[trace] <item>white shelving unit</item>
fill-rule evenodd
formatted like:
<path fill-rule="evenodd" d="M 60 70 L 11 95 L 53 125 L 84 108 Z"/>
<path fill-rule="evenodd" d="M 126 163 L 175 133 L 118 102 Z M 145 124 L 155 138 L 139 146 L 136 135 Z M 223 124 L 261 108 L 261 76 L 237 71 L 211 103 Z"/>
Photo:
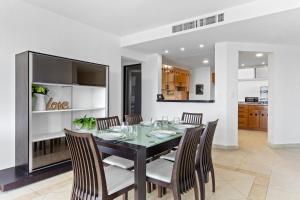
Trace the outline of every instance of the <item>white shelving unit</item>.
<path fill-rule="evenodd" d="M 62 131 L 58 132 L 55 132 L 41 135 L 33 137 L 32 140 L 32 142 L 38 142 L 47 140 L 60 138 L 65 137 L 65 133 Z"/>
<path fill-rule="evenodd" d="M 107 92 L 105 87 L 89 86 L 66 84 L 59 84 L 36 82 L 32 83 L 38 85 L 49 88 L 49 91 L 47 99 L 53 98 L 53 102 L 62 101 L 68 101 L 70 105 L 70 109 L 60 110 L 54 110 L 32 111 L 32 142 L 36 142 L 44 140 L 49 140 L 64 137 L 63 128 L 71 129 L 76 128 L 72 125 L 72 121 L 78 118 L 85 116 L 98 118 L 99 117 L 105 117 L 107 109 L 106 108 L 107 103 L 106 100 L 106 96 Z"/>
<path fill-rule="evenodd" d="M 85 108 L 73 109 L 57 110 L 53 110 L 37 111 L 32 111 L 33 114 L 45 113 L 49 113 L 62 112 L 69 112 L 84 111 L 91 111 L 102 110 L 106 108 L 104 107 L 99 107 L 97 108 Z"/>
<path fill-rule="evenodd" d="M 34 171 L 54 165 L 58 165 L 70 159 L 70 154 L 66 143 L 64 129 L 75 129 L 72 123 L 74 119 L 86 116 L 95 118 L 108 116 L 108 83 L 109 67 L 105 65 L 77 60 L 30 51 L 27 51 L 16 55 L 16 124 L 15 163 L 30 173 Z M 36 111 L 33 106 L 36 100 L 32 95 L 32 84 L 43 86 L 50 90 L 45 98 L 46 104 L 48 103 L 51 97 L 53 102 L 68 102 L 68 109 L 60 110 L 48 110 Z"/>

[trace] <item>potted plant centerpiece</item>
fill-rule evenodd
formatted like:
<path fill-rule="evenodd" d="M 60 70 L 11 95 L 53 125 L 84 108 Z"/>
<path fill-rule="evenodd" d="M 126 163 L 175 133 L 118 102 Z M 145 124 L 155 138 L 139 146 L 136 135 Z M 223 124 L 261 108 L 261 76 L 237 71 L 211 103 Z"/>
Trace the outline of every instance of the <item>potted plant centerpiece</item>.
<path fill-rule="evenodd" d="M 42 111 L 46 110 L 46 106 L 45 97 L 48 93 L 50 91 L 46 87 L 34 84 L 32 84 L 32 100 L 33 110 L 36 111 Z"/>
<path fill-rule="evenodd" d="M 75 124 L 76 129 L 87 130 L 92 130 L 96 128 L 96 119 L 93 117 L 88 117 L 85 115 L 84 117 L 75 119 L 73 122 L 74 126 Z"/>

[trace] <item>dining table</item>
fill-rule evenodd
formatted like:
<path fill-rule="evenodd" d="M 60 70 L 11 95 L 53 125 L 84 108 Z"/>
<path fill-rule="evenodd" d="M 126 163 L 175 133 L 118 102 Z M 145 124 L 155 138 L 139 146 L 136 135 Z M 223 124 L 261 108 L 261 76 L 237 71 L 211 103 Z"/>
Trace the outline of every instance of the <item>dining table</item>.
<path fill-rule="evenodd" d="M 129 129 L 130 131 L 135 130 L 135 136 L 130 138 L 124 137 L 114 140 L 106 140 L 101 137 L 101 134 L 106 133 L 112 132 L 113 129 L 104 130 L 98 131 L 91 131 L 94 137 L 97 145 L 100 152 L 104 154 L 113 155 L 128 159 L 134 161 L 134 178 L 135 182 L 134 199 L 137 200 L 146 200 L 146 164 L 148 160 L 179 145 L 181 138 L 185 131 L 184 125 L 175 125 L 169 122 L 168 125 L 159 127 L 151 125 L 141 125 L 143 124 L 134 125 L 134 129 Z M 165 132 L 167 131 L 172 132 L 175 134 L 170 134 L 164 137 L 157 136 L 153 133 Z M 188 127 L 192 127 L 194 125 L 187 125 Z M 132 135 L 132 133 L 128 132 L 126 134 Z"/>

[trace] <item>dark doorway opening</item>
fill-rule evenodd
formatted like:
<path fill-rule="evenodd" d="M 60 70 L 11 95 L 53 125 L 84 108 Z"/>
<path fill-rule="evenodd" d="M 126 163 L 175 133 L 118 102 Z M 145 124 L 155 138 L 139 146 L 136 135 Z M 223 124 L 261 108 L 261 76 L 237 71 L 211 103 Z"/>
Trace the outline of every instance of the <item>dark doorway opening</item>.
<path fill-rule="evenodd" d="M 141 64 L 135 64 L 133 65 L 128 65 L 124 66 L 124 77 L 123 82 L 124 80 L 123 86 L 124 84 L 123 92 L 124 90 L 123 101 L 123 112 L 124 116 L 130 114 L 141 114 L 141 85 Z"/>

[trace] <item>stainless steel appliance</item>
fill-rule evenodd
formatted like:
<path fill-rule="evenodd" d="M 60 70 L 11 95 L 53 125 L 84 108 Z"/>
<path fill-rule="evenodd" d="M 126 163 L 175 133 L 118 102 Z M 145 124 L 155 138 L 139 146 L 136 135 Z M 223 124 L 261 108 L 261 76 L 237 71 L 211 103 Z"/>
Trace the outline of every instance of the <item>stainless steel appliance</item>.
<path fill-rule="evenodd" d="M 261 86 L 260 89 L 260 95 L 259 102 L 267 104 L 268 102 L 268 86 Z"/>
<path fill-rule="evenodd" d="M 257 97 L 245 97 L 245 102 L 258 102 L 259 100 L 259 98 Z"/>

